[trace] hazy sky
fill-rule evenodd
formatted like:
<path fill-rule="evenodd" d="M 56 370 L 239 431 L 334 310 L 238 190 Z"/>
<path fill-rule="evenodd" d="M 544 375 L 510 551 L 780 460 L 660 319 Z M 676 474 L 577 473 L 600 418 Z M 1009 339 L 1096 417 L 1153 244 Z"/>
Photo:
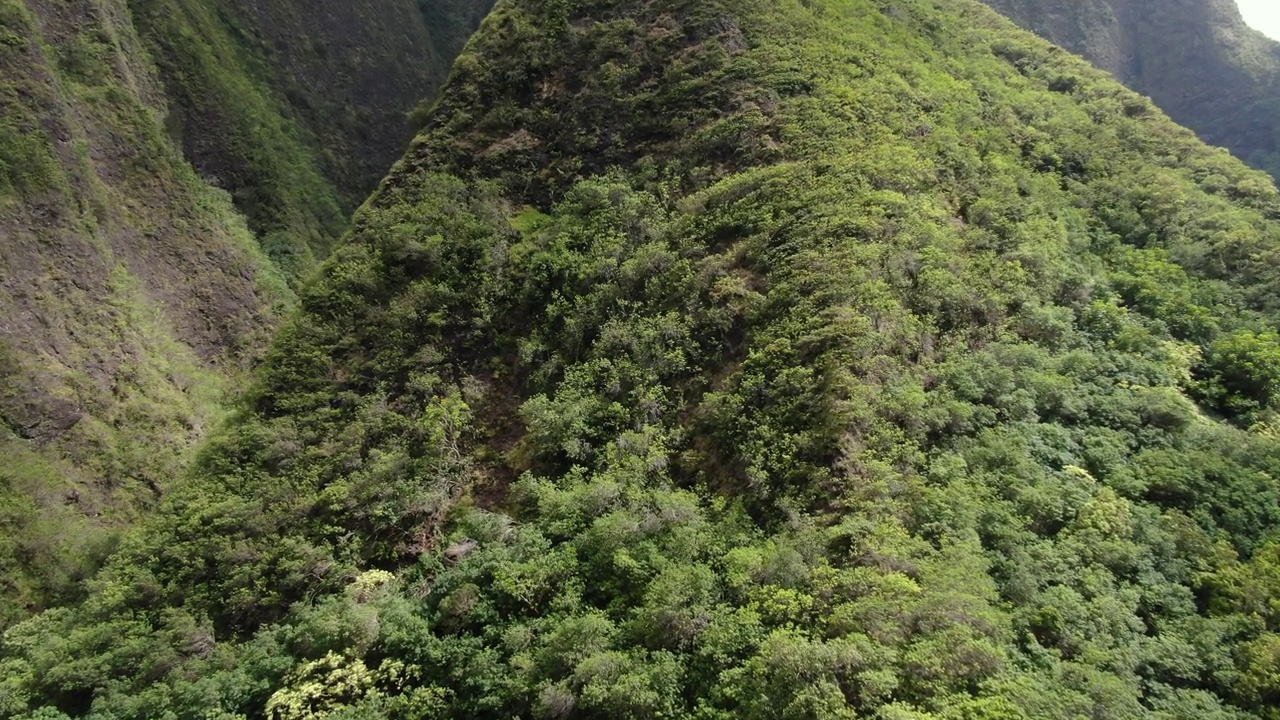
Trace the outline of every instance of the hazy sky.
<path fill-rule="evenodd" d="M 1236 0 L 1245 19 L 1250 25 L 1276 39 L 1280 40 L 1280 0 Z"/>

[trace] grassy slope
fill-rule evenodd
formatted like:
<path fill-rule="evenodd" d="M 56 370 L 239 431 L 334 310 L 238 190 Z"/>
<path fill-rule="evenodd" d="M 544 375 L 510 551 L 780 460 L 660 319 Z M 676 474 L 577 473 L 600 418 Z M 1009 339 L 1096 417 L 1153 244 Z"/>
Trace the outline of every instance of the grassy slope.
<path fill-rule="evenodd" d="M 1280 105 L 1280 45 L 1245 25 L 1233 0 L 1214 0 L 1210 2 L 1171 2 L 1154 4 L 1124 0 L 1092 0 L 1083 3 L 1054 0 L 990 0 L 990 4 L 1023 26 L 1085 57 L 1153 100 L 1177 121 L 1193 129 L 1210 144 L 1226 147 L 1251 164 L 1280 177 L 1280 148 L 1277 144 L 1277 109 Z"/>
<path fill-rule="evenodd" d="M 1280 494 L 1278 286 L 1280 195 L 1266 177 L 1198 141 L 1132 92 L 966 0 L 543 2 L 507 0 L 486 21 L 411 151 L 357 217 L 353 234 L 306 292 L 236 420 L 205 449 L 198 467 L 97 579 L 85 604 L 47 613 L 10 631 L 3 646 L 0 707 L 15 715 L 36 707 L 101 718 L 268 713 L 276 717 L 943 718 L 1275 718 Z"/>
<path fill-rule="evenodd" d="M 453 53 L 484 3 L 462 3 L 469 10 L 427 3 L 457 21 L 436 38 L 412 2 L 369 3 L 353 16 L 350 3 L 306 4 L 311 11 L 328 13 L 320 23 L 293 3 L 173 2 L 6 2 L 0 20 L 0 256 L 3 323 L 0 327 L 0 454 L 14 460 L 4 466 L 0 511 L 14 527 L 0 544 L 1 624 L 75 591 L 76 580 L 93 568 L 119 529 L 135 520 L 189 463 L 192 444 L 218 422 L 224 391 L 258 357 L 292 291 L 344 229 L 347 214 L 400 151 L 412 131 L 404 115 L 443 80 L 450 58 L 434 46 L 447 40 Z M 405 56 L 422 62 L 397 66 Z M 297 42 L 310 50 L 277 46 Z"/>

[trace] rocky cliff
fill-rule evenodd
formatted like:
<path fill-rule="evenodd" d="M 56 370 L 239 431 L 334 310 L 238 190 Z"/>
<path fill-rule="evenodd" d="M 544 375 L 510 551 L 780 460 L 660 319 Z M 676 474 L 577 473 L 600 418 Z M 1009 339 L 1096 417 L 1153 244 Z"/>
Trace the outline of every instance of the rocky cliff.
<path fill-rule="evenodd" d="M 1228 148 L 1239 157 L 1278 176 L 1280 170 L 1280 45 L 1245 24 L 1233 0 L 1169 0 L 1153 3 L 1142 0 L 987 0 L 988 4 L 1026 28 L 1086 58 L 1136 90 L 1151 97 L 1173 119 L 1195 130 L 1207 143 Z"/>

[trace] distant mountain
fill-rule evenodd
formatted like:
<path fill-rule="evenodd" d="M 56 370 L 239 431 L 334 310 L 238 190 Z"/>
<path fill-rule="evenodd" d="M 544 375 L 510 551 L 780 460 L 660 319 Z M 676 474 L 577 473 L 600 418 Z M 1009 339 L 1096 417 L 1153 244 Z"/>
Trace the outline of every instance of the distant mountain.
<path fill-rule="evenodd" d="M 327 718 L 809 720 L 1278 719 L 1280 626 L 1280 194 L 1267 176 L 1199 140 L 1135 92 L 971 0 L 501 0 L 466 47 L 412 146 L 357 214 L 351 232 L 300 296 L 237 411 L 87 587 L 86 597 L 13 625 L 0 642 L 0 714 L 26 718 Z"/>
<path fill-rule="evenodd" d="M 1149 96 L 1175 120 L 1195 130 L 1206 142 L 1227 148 L 1251 164 L 1280 178 L 1280 44 L 1247 26 L 1233 0 L 1009 0 L 986 0 L 988 4 L 1023 26 L 1088 59 L 1134 89 Z"/>
<path fill-rule="evenodd" d="M 75 583 L 109 548 L 116 530 L 150 506 L 189 461 L 192 447 L 222 416 L 222 396 L 257 359 L 300 283 L 344 231 L 349 211 L 363 199 L 414 132 L 405 115 L 437 90 L 487 2 L 379 0 L 362 3 L 210 0 L 0 0 L 0 458 L 0 523 L 0 624 L 75 588 Z"/>

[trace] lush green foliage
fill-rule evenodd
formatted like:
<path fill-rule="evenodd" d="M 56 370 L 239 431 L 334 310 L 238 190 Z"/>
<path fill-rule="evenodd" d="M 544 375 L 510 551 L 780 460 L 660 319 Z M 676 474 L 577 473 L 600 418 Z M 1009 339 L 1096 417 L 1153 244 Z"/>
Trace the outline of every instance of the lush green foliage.
<path fill-rule="evenodd" d="M 1275 430 L 1280 195 L 1266 177 L 1201 144 L 1139 97 L 966 0 L 602 0 L 597 2 L 504 0 L 469 46 L 415 146 L 368 205 L 277 341 L 251 395 L 144 529 L 128 538 L 79 605 L 48 611 L 7 631 L 0 659 L 0 715 L 15 717 L 828 718 L 991 720 L 1074 718 L 1278 718 L 1280 439 Z"/>

